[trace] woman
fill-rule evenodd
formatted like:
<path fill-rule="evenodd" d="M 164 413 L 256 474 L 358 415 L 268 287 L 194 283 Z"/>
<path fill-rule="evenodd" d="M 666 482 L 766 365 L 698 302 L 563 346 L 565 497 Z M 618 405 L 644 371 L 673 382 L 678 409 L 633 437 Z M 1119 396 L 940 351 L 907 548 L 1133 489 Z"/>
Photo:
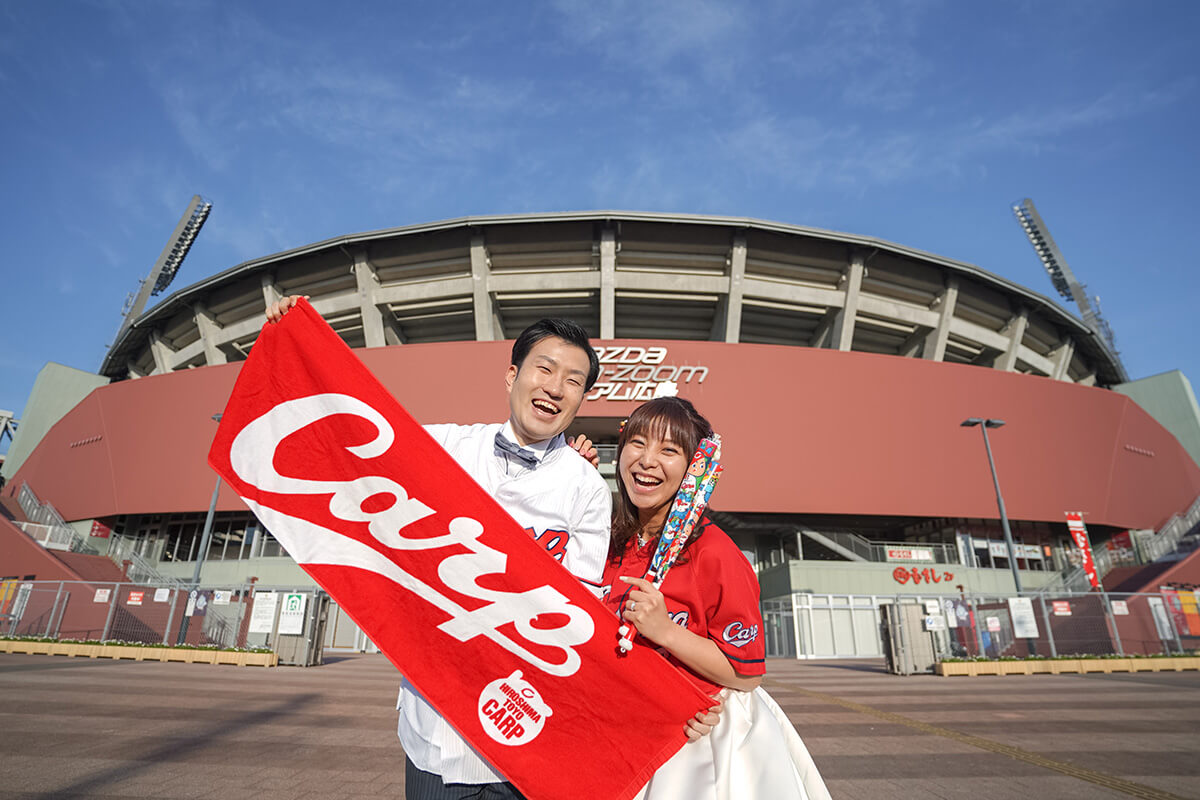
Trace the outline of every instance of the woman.
<path fill-rule="evenodd" d="M 707 518 L 702 519 L 658 590 L 644 578 L 673 502 L 699 442 L 713 433 L 710 425 L 686 399 L 665 396 L 647 402 L 634 411 L 621 432 L 618 447 L 618 497 L 614 509 L 610 555 L 603 580 L 606 604 L 637 632 L 635 644 L 654 647 L 710 693 L 724 695 L 724 711 L 712 734 L 687 744 L 659 770 L 637 797 L 650 799 L 686 797 L 690 800 L 740 798 L 825 800 L 829 796 L 810 756 L 783 712 L 759 686 L 765 667 L 757 578 L 748 562 L 728 536 Z"/>

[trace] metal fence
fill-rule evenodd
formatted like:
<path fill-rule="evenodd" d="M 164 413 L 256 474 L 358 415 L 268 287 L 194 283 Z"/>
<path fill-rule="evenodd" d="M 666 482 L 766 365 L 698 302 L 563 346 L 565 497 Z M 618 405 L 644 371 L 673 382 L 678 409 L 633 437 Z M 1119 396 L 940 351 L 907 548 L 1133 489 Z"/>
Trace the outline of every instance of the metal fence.
<path fill-rule="evenodd" d="M 329 598 L 311 587 L 300 588 L 256 586 L 252 584 L 188 587 L 123 583 L 11 580 L 0 582 L 0 635 L 36 637 L 59 640 L 90 640 L 168 645 L 213 646 L 223 648 L 270 648 L 280 653 L 279 645 L 286 642 L 289 652 L 299 650 L 294 638 L 320 641 L 323 637 L 323 616 Z"/>
<path fill-rule="evenodd" d="M 767 654 L 774 657 L 817 658 L 857 658 L 882 656 L 886 651 L 883 606 L 917 606 L 921 609 L 922 636 L 927 636 L 937 657 L 1006 657 L 1088 655 L 1119 655 L 1175 653 L 1200 649 L 1200 596 L 1183 590 L 1136 594 L 1070 593 L 1024 595 L 890 596 L 799 593 L 762 602 Z"/>

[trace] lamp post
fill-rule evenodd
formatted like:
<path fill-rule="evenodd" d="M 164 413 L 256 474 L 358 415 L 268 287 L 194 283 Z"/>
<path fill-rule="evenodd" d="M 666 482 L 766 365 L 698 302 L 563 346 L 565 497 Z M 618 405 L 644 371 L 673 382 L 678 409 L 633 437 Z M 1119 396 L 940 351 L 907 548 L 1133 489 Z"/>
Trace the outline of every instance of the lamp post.
<path fill-rule="evenodd" d="M 203 529 L 200 546 L 196 555 L 196 562 L 191 583 L 192 587 L 191 592 L 198 596 L 198 589 L 202 567 L 211 539 L 215 510 L 222 482 L 220 475 L 218 474 Z M 185 604 L 185 613 L 181 622 L 178 644 L 185 644 L 190 617 L 187 613 L 187 607 Z M 212 419 L 219 423 L 222 418 L 222 413 L 212 414 Z"/>
<path fill-rule="evenodd" d="M 983 439 L 993 480 L 1000 518 L 1007 548 L 1009 564 L 1013 575 L 1016 591 L 1019 596 L 1022 592 L 1022 585 L 1017 566 L 1014 545 L 1004 503 L 999 485 L 995 466 L 987 433 L 987 428 L 997 428 L 1006 424 L 1003 420 L 996 419 L 968 418 L 961 423 L 961 427 L 980 427 L 983 435 Z"/>

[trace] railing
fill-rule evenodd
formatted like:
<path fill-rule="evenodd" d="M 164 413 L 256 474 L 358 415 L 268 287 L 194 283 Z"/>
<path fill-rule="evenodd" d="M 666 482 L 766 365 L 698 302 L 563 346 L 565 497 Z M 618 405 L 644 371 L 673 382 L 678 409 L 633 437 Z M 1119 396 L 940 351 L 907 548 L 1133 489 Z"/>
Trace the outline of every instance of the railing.
<path fill-rule="evenodd" d="M 46 549 L 72 551 L 75 540 L 80 538 L 72 529 L 30 522 L 15 522 L 17 526 Z"/>
<path fill-rule="evenodd" d="M 599 459 L 601 464 L 611 464 L 615 463 L 617 452 L 617 445 L 613 444 L 602 444 L 595 446 L 598 453 Z"/>
<path fill-rule="evenodd" d="M 116 538 L 112 543 L 108 554 L 111 559 L 120 566 L 124 567 L 124 561 L 130 561 L 129 565 L 125 573 L 129 581 L 142 584 L 181 587 L 190 583 L 161 574 L 146 560 L 134 551 L 135 541 L 131 539 Z"/>
<path fill-rule="evenodd" d="M 1189 509 L 1185 513 L 1173 515 L 1156 534 L 1137 539 L 1137 550 L 1143 563 L 1150 563 L 1176 550 L 1181 539 L 1200 522 L 1200 496 L 1198 496 Z"/>
<path fill-rule="evenodd" d="M 65 522 L 52 505 L 40 501 L 27 483 L 23 482 L 18 493 L 18 502 L 29 522 L 41 528 L 50 529 L 41 538 L 22 526 L 24 531 L 40 542 L 52 541 L 56 544 L 52 549 L 68 549 L 74 552 L 89 554 L 98 554 L 97 550 L 89 545 L 86 540 Z M 65 543 L 66 547 L 59 546 Z"/>
<path fill-rule="evenodd" d="M 921 550 L 931 552 L 933 557 L 932 563 L 943 563 L 952 564 L 960 562 L 955 545 L 942 543 L 904 542 L 872 541 L 852 532 L 832 532 L 820 531 L 820 535 L 863 558 L 864 560 L 873 562 L 906 561 L 911 559 L 892 559 L 888 557 L 888 550 L 905 551 Z"/>

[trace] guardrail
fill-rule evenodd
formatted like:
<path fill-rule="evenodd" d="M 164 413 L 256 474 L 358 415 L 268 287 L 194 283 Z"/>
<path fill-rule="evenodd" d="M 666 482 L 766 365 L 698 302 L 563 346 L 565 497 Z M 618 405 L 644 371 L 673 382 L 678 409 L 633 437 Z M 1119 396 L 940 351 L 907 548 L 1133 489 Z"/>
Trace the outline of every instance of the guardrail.
<path fill-rule="evenodd" d="M 124 561 L 130 561 L 129 565 L 126 571 L 127 578 L 132 582 L 177 587 L 181 587 L 190 584 L 177 578 L 164 575 L 156 570 L 151 564 L 132 549 L 135 545 L 134 540 L 118 538 L 112 542 L 108 555 L 118 565 L 124 567 Z"/>
<path fill-rule="evenodd" d="M 1198 496 L 1189 509 L 1181 514 L 1174 514 L 1156 534 L 1138 538 L 1136 548 L 1143 563 L 1150 563 L 1176 550 L 1181 539 L 1200 522 L 1200 496 Z"/>
<path fill-rule="evenodd" d="M 86 539 L 69 526 L 49 503 L 42 503 L 28 485 L 23 482 L 18 492 L 18 502 L 30 523 L 49 530 L 42 535 L 43 539 L 21 526 L 24 531 L 39 541 L 53 541 L 56 546 L 50 549 L 68 549 L 73 552 L 95 555 L 99 552 L 87 543 Z M 58 546 L 65 543 L 66 547 Z"/>

